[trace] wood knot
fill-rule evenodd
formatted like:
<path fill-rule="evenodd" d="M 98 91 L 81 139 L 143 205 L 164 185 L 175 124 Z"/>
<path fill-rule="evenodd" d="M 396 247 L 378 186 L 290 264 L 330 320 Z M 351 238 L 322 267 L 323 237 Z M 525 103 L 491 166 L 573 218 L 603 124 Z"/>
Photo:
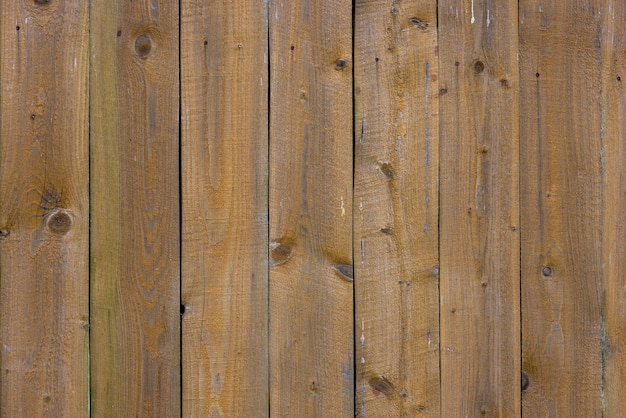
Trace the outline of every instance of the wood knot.
<path fill-rule="evenodd" d="M 135 46 L 134 44 L 136 54 L 140 57 L 143 58 L 147 57 L 150 53 L 152 48 L 152 44 L 150 36 L 147 34 L 142 34 L 137 37 L 135 41 Z"/>
<path fill-rule="evenodd" d="M 389 226 L 379 229 L 381 230 L 379 231 L 386 235 L 393 235 L 394 233 L 393 227 Z"/>
<path fill-rule="evenodd" d="M 426 30 L 427 29 L 429 25 L 428 22 L 425 22 L 415 17 L 411 17 L 413 18 L 409 18 L 409 22 L 413 25 L 417 27 L 422 30 Z"/>
<path fill-rule="evenodd" d="M 384 376 L 377 376 L 369 379 L 368 382 L 370 386 L 376 394 L 382 393 L 388 398 L 390 398 L 397 393 L 392 383 Z"/>
<path fill-rule="evenodd" d="M 395 178 L 395 174 L 394 170 L 392 166 L 389 162 L 383 162 L 379 163 L 379 168 L 380 170 L 385 176 L 388 180 L 392 180 Z"/>
<path fill-rule="evenodd" d="M 38 5 L 45 5 L 51 2 L 49 1 L 51 0 L 34 0 L 34 3 Z"/>
<path fill-rule="evenodd" d="M 49 215 L 46 225 L 51 232 L 57 235 L 64 235 L 71 229 L 72 223 L 72 217 L 64 210 L 58 210 Z"/>
<path fill-rule="evenodd" d="M 474 70 L 475 74 L 479 74 L 483 72 L 485 68 L 485 66 L 483 62 L 479 60 L 474 63 Z"/>
<path fill-rule="evenodd" d="M 290 258 L 292 254 L 292 250 L 290 245 L 276 242 L 270 243 L 270 265 L 279 265 L 284 263 Z"/>
<path fill-rule="evenodd" d="M 344 264 L 336 266 L 337 271 L 346 279 L 350 281 L 353 281 L 353 266 L 351 265 L 342 265 Z"/>
<path fill-rule="evenodd" d="M 340 59 L 338 59 L 335 64 L 335 69 L 338 70 L 342 70 L 346 68 L 347 66 L 347 60 L 342 58 Z"/>
<path fill-rule="evenodd" d="M 529 386 L 530 382 L 529 381 L 529 377 L 526 372 L 522 372 L 521 375 L 521 391 L 523 392 L 527 390 Z"/>
<path fill-rule="evenodd" d="M 4 240 L 5 239 L 10 235 L 11 231 L 8 229 L 3 228 L 1 229 L 0 230 L 0 240 Z"/>

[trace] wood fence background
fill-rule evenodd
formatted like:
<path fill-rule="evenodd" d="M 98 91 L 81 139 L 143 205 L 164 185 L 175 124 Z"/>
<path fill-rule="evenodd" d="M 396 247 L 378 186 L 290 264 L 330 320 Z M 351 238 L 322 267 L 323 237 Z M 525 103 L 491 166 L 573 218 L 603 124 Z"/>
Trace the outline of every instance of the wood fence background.
<path fill-rule="evenodd" d="M 0 2 L 0 416 L 5 417 L 409 417 L 626 416 L 626 2 L 617 0 L 103 0 L 8 0 Z"/>

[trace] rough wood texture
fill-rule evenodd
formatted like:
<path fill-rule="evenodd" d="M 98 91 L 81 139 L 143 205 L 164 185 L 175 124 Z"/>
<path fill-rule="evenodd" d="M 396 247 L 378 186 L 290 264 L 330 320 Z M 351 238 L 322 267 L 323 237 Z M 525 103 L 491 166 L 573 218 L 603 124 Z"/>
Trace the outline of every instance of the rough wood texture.
<path fill-rule="evenodd" d="M 178 94 L 178 2 L 137 1 L 133 2 L 94 0 L 91 4 L 91 156 L 92 160 L 91 297 L 92 330 L 91 335 L 92 416 L 161 416 L 174 417 L 180 415 L 180 300 L 179 247 Z"/>
<path fill-rule="evenodd" d="M 472 0 L 463 2 L 439 1 L 440 110 L 440 165 L 441 351 L 441 373 L 442 417 L 470 416 L 513 417 L 520 415 L 520 352 L 518 184 L 518 159 L 519 153 L 517 35 L 517 1 L 480 2 Z"/>
<path fill-rule="evenodd" d="M 270 401 L 272 415 L 278 417 L 307 417 L 327 415 L 352 416 L 354 411 L 352 227 L 352 3 L 345 0 L 323 0 L 316 2 L 272 2 L 269 13 L 271 90 L 270 109 L 270 241 L 269 245 L 270 281 Z"/>
<path fill-rule="evenodd" d="M 604 311 L 604 324 L 603 363 L 604 368 L 603 385 L 604 417 L 620 417 L 626 410 L 626 398 L 623 393 L 626 386 L 626 247 L 626 226 L 623 221 L 626 210 L 626 168 L 623 164 L 626 160 L 626 91 L 624 85 L 626 81 L 626 28 L 624 24 L 626 20 L 626 3 L 622 1 L 612 0 L 603 3 L 601 18 L 602 36 L 601 40 L 602 76 L 602 156 L 604 164 L 603 179 L 602 271 L 605 285 L 603 297 Z"/>
<path fill-rule="evenodd" d="M 28 1 L 0 2 L 1 107 L 0 160 L 0 412 L 1 417 L 84 416 L 88 415 L 88 215 L 88 134 L 87 95 L 88 57 L 88 15 L 86 2 L 71 0 L 42 5 Z"/>
<path fill-rule="evenodd" d="M 214 1 L 184 0 L 181 40 L 183 148 L 183 227 L 182 302 L 185 309 L 183 319 L 183 415 L 187 417 L 268 417 L 268 260 L 267 177 L 268 133 L 267 8 L 262 0 Z"/>
<path fill-rule="evenodd" d="M 395 0 L 356 1 L 355 16 L 355 171 L 354 219 L 356 334 L 356 414 L 362 417 L 440 416 L 439 358 L 438 229 L 438 115 L 439 111 L 436 2 L 428 0 L 404 4 Z"/>
<path fill-rule="evenodd" d="M 525 416 L 601 416 L 602 356 L 602 338 L 601 217 L 601 194 L 602 190 L 601 153 L 600 2 L 586 0 L 547 4 L 534 0 L 520 1 L 521 151 L 521 165 L 526 173 L 521 177 L 522 239 L 522 361 L 528 387 L 523 394 L 523 411 Z"/>

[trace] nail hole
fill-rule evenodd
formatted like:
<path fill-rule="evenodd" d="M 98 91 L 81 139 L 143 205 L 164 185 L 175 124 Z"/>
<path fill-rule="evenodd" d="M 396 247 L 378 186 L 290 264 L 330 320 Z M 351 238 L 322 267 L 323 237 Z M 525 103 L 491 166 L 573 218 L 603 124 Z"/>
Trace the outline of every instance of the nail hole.
<path fill-rule="evenodd" d="M 619 76 L 617 76 L 617 81 L 620 81 L 621 83 L 621 77 Z"/>
<path fill-rule="evenodd" d="M 457 67 L 459 67 L 460 63 L 457 61 L 456 60 L 454 65 Z"/>
<path fill-rule="evenodd" d="M 542 273 L 544 277 L 551 277 L 553 273 L 552 269 L 548 266 L 544 266 L 542 269 Z"/>
<path fill-rule="evenodd" d="M 122 31 L 120 30 L 118 30 L 116 35 L 118 36 L 116 37 L 121 37 L 122 33 Z"/>
<path fill-rule="evenodd" d="M 293 46 L 292 44 L 290 47 L 290 51 L 291 49 L 293 51 L 295 48 L 294 44 Z"/>
<path fill-rule="evenodd" d="M 443 94 L 442 95 L 447 93 L 448 92 L 447 88 L 442 88 L 439 90 L 439 94 Z"/>
<path fill-rule="evenodd" d="M 137 55 L 143 58 L 147 57 L 150 54 L 152 45 L 151 46 L 151 41 L 150 37 L 146 34 L 142 34 L 137 37 L 135 43 L 135 51 Z"/>
<path fill-rule="evenodd" d="M 186 308 L 185 304 L 180 304 L 180 314 L 181 316 L 185 314 L 186 310 Z"/>
<path fill-rule="evenodd" d="M 506 79 L 501 79 L 500 82 L 503 87 L 508 87 L 510 85 L 508 80 Z"/>
<path fill-rule="evenodd" d="M 538 72 L 535 74 L 536 78 L 539 78 L 540 76 L 540 75 Z"/>
<path fill-rule="evenodd" d="M 19 31 L 20 30 L 20 26 L 16 26 L 16 30 Z"/>

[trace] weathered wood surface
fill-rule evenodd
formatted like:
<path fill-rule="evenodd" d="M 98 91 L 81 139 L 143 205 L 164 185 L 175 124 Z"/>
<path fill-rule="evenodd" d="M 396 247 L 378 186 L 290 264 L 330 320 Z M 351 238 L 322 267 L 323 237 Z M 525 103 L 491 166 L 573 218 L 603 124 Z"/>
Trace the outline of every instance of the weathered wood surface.
<path fill-rule="evenodd" d="M 0 110 L 0 411 L 1 417 L 84 416 L 88 415 L 88 278 L 88 232 L 89 222 L 88 181 L 88 8 L 85 2 L 77 0 L 49 3 L 25 1 L 0 2 L 1 105 Z"/>
<path fill-rule="evenodd" d="M 91 412 L 93 416 L 161 416 L 174 417 L 180 415 L 180 318 L 179 147 L 178 2 L 138 1 L 134 2 L 94 0 L 91 4 L 91 76 L 90 81 L 91 169 Z"/>
<path fill-rule="evenodd" d="M 602 348 L 603 331 L 602 318 L 602 225 L 601 221 L 602 201 L 601 97 L 600 2 L 588 1 L 566 1 L 557 6 L 529 0 L 520 2 L 521 164 L 525 174 L 521 176 L 522 280 L 522 364 L 527 387 L 523 394 L 523 411 L 525 416 L 601 416 L 603 367 Z"/>
<path fill-rule="evenodd" d="M 428 0 L 406 4 L 378 1 L 356 1 L 355 16 L 355 175 L 354 209 L 356 364 L 356 415 L 364 417 L 440 416 L 439 356 L 438 233 L 438 145 L 439 106 L 436 2 Z"/>
<path fill-rule="evenodd" d="M 181 47 L 182 93 L 182 188 L 183 228 L 182 303 L 184 311 L 182 326 L 183 368 L 183 416 L 268 417 L 268 239 L 268 164 L 268 89 L 267 10 L 263 1 L 238 0 L 209 2 L 194 0 L 183 0 L 182 5 Z"/>
<path fill-rule="evenodd" d="M 16 0 L 0 4 L 0 416 L 231 416 L 340 417 L 467 416 L 621 416 L 626 406 L 626 337 L 625 162 L 626 5 L 619 1 L 459 0 L 300 0 L 136 1 Z"/>
<path fill-rule="evenodd" d="M 441 401 L 442 417 L 471 416 L 514 417 L 520 415 L 520 351 L 519 268 L 518 158 L 519 152 L 517 34 L 517 1 L 480 2 L 472 0 L 463 2 L 449 1 L 439 2 L 440 144 L 440 225 Z"/>
<path fill-rule="evenodd" d="M 626 386 L 626 255 L 626 225 L 623 220 L 626 212 L 626 129 L 626 91 L 624 85 L 626 81 L 626 27 L 623 23 L 626 19 L 626 2 L 612 0 L 603 2 L 600 21 L 601 35 L 602 84 L 601 157 L 603 162 L 602 193 L 602 248 L 601 273 L 604 280 L 602 303 L 604 321 L 601 337 L 601 344 L 604 372 L 602 393 L 606 417 L 620 417 L 626 410 L 626 398 L 623 393 Z"/>
<path fill-rule="evenodd" d="M 270 412 L 272 416 L 289 417 L 322 416 L 329 413 L 338 416 L 352 416 L 354 407 L 352 226 L 352 3 L 345 0 L 323 0 L 315 2 L 272 1 L 269 9 L 270 45 L 270 155 L 269 232 L 270 380 Z"/>

